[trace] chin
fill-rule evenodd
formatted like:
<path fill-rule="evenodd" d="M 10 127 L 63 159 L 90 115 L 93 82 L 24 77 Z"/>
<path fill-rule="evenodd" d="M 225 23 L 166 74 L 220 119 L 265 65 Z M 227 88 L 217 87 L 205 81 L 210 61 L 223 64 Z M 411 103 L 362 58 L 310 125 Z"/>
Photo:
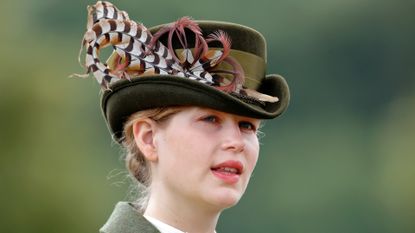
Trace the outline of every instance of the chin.
<path fill-rule="evenodd" d="M 238 203 L 241 198 L 243 194 L 239 191 L 234 190 L 230 189 L 232 190 L 227 189 L 229 190 L 222 190 L 219 192 L 215 194 L 214 201 L 215 205 L 220 209 L 226 209 L 234 206 Z"/>

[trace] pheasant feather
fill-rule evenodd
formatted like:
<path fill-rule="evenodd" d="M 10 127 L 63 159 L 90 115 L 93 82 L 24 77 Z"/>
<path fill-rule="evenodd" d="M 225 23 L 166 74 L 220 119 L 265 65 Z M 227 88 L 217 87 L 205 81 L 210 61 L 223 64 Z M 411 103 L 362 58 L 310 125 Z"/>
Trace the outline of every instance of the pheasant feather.
<path fill-rule="evenodd" d="M 127 12 L 120 10 L 111 3 L 99 0 L 96 4 L 87 8 L 88 12 L 86 31 L 83 37 L 79 58 L 80 64 L 86 68 L 86 75 L 74 74 L 79 77 L 87 77 L 90 73 L 94 76 L 103 89 L 109 89 L 110 84 L 123 79 L 128 79 L 155 74 L 173 75 L 190 79 L 212 86 L 224 92 L 253 95 L 267 99 L 262 95 L 258 95 L 254 90 L 245 92 L 243 86 L 245 76 L 241 65 L 229 55 L 231 50 L 231 41 L 228 35 L 223 31 L 217 31 L 204 38 L 202 31 L 198 24 L 189 17 L 183 17 L 173 23 L 166 25 L 153 35 L 145 26 L 130 19 Z M 106 62 L 101 61 L 100 56 L 101 50 L 111 45 L 113 50 Z M 228 63 L 233 70 L 220 70 L 216 67 L 221 63 Z M 208 45 L 213 42 L 221 44 L 222 48 L 209 49 Z M 162 44 L 159 39 L 167 33 L 167 45 Z M 178 41 L 180 48 L 173 48 L 173 41 Z M 81 63 L 81 53 L 85 50 L 85 60 Z M 223 75 L 233 78 L 229 81 L 225 82 Z M 188 38 L 193 38 L 194 45 L 189 45 Z"/>

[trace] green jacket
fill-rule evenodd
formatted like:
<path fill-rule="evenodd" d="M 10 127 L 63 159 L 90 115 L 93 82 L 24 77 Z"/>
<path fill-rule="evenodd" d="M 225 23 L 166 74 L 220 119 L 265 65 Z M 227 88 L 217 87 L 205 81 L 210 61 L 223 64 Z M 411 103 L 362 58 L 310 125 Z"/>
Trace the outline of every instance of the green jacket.
<path fill-rule="evenodd" d="M 157 228 L 144 218 L 134 207 L 131 203 L 125 202 L 118 202 L 113 212 L 104 226 L 100 229 L 100 233 L 160 233 Z"/>

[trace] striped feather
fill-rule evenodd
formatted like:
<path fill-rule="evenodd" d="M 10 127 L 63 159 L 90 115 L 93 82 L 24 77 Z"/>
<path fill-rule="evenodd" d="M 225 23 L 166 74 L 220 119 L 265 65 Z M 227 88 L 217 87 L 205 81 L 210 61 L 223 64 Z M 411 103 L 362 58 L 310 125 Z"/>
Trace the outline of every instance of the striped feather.
<path fill-rule="evenodd" d="M 205 39 L 198 24 L 189 17 L 184 17 L 162 28 L 153 36 L 144 25 L 130 20 L 127 12 L 120 10 L 110 2 L 98 1 L 94 6 L 88 6 L 87 30 L 84 35 L 80 52 L 85 48 L 86 51 L 84 65 L 87 74 L 92 74 L 104 89 L 108 89 L 110 84 L 122 79 L 130 79 L 134 77 L 159 74 L 173 75 L 197 81 L 217 88 L 223 91 L 249 95 L 268 102 L 277 101 L 274 97 L 270 97 L 254 91 L 246 91 L 242 86 L 244 82 L 244 71 L 238 62 L 229 56 L 231 41 L 228 35 L 222 31 L 214 32 Z M 114 51 L 104 63 L 99 58 L 100 51 L 111 45 Z M 221 62 L 229 63 L 233 70 L 218 70 L 214 68 Z M 182 51 L 180 55 L 173 47 L 173 38 L 180 43 Z M 208 44 L 212 42 L 218 42 L 222 45 L 221 49 L 209 49 Z M 188 36 L 190 32 L 194 38 L 194 48 L 189 48 L 187 40 Z M 158 39 L 165 34 L 169 35 L 167 45 L 162 44 Z M 74 75 L 80 77 L 85 77 L 85 75 Z M 231 76 L 231 81 L 227 80 Z"/>

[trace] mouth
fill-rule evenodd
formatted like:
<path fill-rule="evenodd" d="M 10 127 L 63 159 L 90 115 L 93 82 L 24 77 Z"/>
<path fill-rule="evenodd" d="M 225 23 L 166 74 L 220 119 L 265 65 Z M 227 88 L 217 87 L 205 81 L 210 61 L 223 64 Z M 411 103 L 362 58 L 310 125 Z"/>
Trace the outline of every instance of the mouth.
<path fill-rule="evenodd" d="M 222 173 L 229 174 L 229 175 L 234 174 L 240 175 L 241 173 L 238 169 L 229 167 L 220 167 L 218 168 L 212 168 L 211 170 Z"/>
<path fill-rule="evenodd" d="M 211 168 L 212 173 L 218 178 L 226 182 L 227 183 L 234 183 L 238 182 L 239 178 L 243 171 L 243 166 L 241 162 L 232 160 L 230 160 L 216 165 Z"/>

